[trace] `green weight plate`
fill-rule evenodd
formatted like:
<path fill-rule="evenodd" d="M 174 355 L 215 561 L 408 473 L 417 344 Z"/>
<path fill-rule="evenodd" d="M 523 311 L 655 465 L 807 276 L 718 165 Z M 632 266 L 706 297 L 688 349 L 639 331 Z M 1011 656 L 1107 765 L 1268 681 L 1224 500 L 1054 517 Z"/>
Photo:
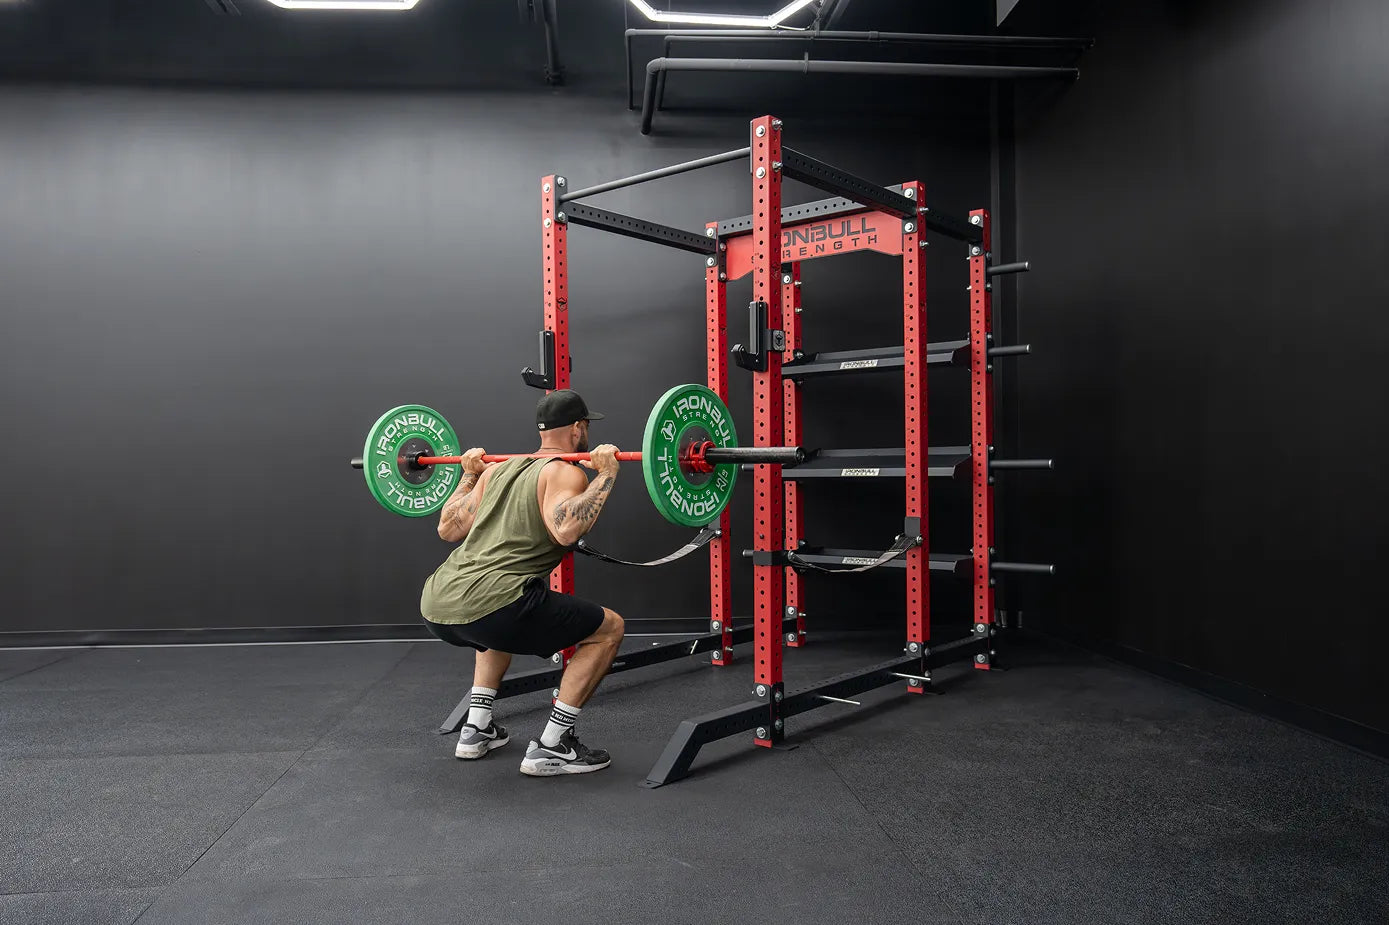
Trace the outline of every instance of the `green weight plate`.
<path fill-rule="evenodd" d="M 440 510 L 457 486 L 461 475 L 461 465 L 438 465 L 422 469 L 412 468 L 403 458 L 406 453 L 423 451 L 424 455 L 443 456 L 459 455 L 459 441 L 452 427 L 437 411 L 422 405 L 402 405 L 382 415 L 369 431 L 363 451 L 363 471 L 371 494 L 388 511 L 408 517 L 426 517 Z"/>
<path fill-rule="evenodd" d="M 731 499 L 737 472 L 735 464 L 719 464 L 711 474 L 695 473 L 680 465 L 680 458 L 692 443 L 708 439 L 716 447 L 737 447 L 737 437 L 730 412 L 715 392 L 697 383 L 673 387 L 657 401 L 648 418 L 642 442 L 642 469 L 649 494 L 660 513 L 671 522 L 690 527 L 701 527 L 715 521 Z"/>

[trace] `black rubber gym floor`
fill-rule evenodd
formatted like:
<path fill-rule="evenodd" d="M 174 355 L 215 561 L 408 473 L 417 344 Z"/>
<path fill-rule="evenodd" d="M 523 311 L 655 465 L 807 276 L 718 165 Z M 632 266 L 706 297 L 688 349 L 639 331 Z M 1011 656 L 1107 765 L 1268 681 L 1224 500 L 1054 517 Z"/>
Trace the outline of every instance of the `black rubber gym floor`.
<path fill-rule="evenodd" d="M 887 690 L 864 695 L 862 708 L 833 705 L 795 720 L 795 751 L 755 750 L 743 736 L 705 749 L 690 778 L 656 791 L 637 786 L 681 718 L 744 700 L 752 681 L 747 657 L 722 671 L 691 660 L 611 677 L 578 723 L 583 739 L 614 752 L 612 769 L 576 778 L 533 780 L 517 773 L 525 741 L 543 726 L 548 701 L 542 693 L 500 702 L 498 712 L 515 741 L 479 763 L 454 760 L 452 739 L 431 732 L 470 683 L 471 655 L 436 642 L 0 652 L 0 923 L 314 923 L 894 923 L 1383 923 L 1389 920 L 1389 764 L 1068 647 L 1035 644 L 1013 652 L 1013 671 L 986 674 L 962 667 L 939 673 L 946 694 L 922 699 Z M 891 641 L 812 639 L 810 648 L 786 653 L 789 687 L 895 655 Z"/>

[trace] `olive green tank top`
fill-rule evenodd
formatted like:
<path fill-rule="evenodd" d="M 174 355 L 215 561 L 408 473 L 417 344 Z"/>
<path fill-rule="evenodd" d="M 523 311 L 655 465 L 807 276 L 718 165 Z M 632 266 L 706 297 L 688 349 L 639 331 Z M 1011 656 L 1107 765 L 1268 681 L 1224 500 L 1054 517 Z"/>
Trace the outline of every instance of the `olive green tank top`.
<path fill-rule="evenodd" d="M 538 481 L 548 459 L 520 458 L 501 462 L 492 468 L 473 524 L 467 536 L 424 584 L 420 605 L 423 618 L 438 624 L 468 624 L 520 599 L 528 580 L 550 573 L 568 550 L 553 541 L 542 518 L 538 498 Z"/>

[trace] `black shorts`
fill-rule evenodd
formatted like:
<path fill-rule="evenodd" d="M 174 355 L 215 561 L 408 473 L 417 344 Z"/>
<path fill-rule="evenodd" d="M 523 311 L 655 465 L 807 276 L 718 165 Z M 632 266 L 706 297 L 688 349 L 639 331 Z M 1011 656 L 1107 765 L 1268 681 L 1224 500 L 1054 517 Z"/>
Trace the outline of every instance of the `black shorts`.
<path fill-rule="evenodd" d="M 438 624 L 425 619 L 427 626 L 440 640 L 453 645 L 471 647 L 483 651 L 491 649 L 513 654 L 526 654 L 546 657 L 572 646 L 595 633 L 604 621 L 604 609 L 600 606 L 573 596 L 551 591 L 545 577 L 535 577 L 526 582 L 520 599 L 473 622 L 464 624 Z"/>

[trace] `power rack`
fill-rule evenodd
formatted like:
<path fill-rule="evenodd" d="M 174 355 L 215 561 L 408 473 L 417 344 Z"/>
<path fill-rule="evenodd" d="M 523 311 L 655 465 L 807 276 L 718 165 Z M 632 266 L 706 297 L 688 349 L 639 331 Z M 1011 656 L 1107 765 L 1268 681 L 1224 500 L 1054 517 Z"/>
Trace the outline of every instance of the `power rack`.
<path fill-rule="evenodd" d="M 989 213 L 976 209 L 965 223 L 929 211 L 920 181 L 883 188 L 782 145 L 782 120 L 767 115 L 752 121 L 748 147 L 573 191 L 559 174 L 541 181 L 545 315 L 540 341 L 540 369 L 524 369 L 526 384 L 548 390 L 569 388 L 567 228 L 580 224 L 705 256 L 708 386 L 727 402 L 729 359 L 752 372 L 754 383 L 754 446 L 801 441 L 800 382 L 814 377 L 901 371 L 905 404 L 902 448 L 828 451 L 802 467 L 751 466 L 755 494 L 753 548 L 743 551 L 754 567 L 754 623 L 735 630 L 731 622 L 730 511 L 679 554 L 707 545 L 710 558 L 710 632 L 619 658 L 612 671 L 623 671 L 707 651 L 714 666 L 729 663 L 735 643 L 754 642 L 754 700 L 682 721 L 645 783 L 658 787 L 685 776 L 703 744 L 752 729 L 756 744 L 769 748 L 784 740 L 786 718 L 862 692 L 903 681 L 912 694 L 930 690 L 931 668 L 966 659 L 987 670 L 995 659 L 994 575 L 1004 572 L 1052 573 L 1051 565 L 997 561 L 993 544 L 993 472 L 1005 469 L 1049 469 L 1050 459 L 995 460 L 991 379 L 993 358 L 1029 353 L 1027 345 L 995 346 L 992 337 L 992 276 L 1028 270 L 1026 263 L 991 266 Z M 900 656 L 793 691 L 784 690 L 782 645 L 801 646 L 807 636 L 800 570 L 861 571 L 886 566 L 905 569 L 907 584 L 906 640 Z M 866 250 L 902 259 L 904 344 L 877 350 L 807 354 L 801 349 L 800 266 L 802 261 Z M 596 208 L 576 200 L 714 165 L 748 159 L 754 211 L 745 217 L 708 223 L 702 234 Z M 825 478 L 904 478 L 903 528 L 895 543 L 884 553 L 811 547 L 804 541 L 799 480 Z M 926 235 L 930 231 L 961 241 L 970 249 L 970 339 L 933 343 L 926 338 Z M 972 409 L 970 446 L 931 448 L 926 437 L 929 366 L 969 367 Z M 966 554 L 930 554 L 927 480 L 932 477 L 969 477 L 972 495 L 973 548 Z M 972 582 L 974 633 L 961 639 L 933 645 L 930 633 L 930 572 L 948 572 Z M 727 282 L 752 276 L 746 342 L 728 348 Z M 554 656 L 557 667 L 514 675 L 503 682 L 498 698 L 556 686 L 570 651 Z M 782 208 L 781 185 L 786 177 L 817 187 L 833 198 Z M 551 575 L 552 589 L 572 594 L 574 578 L 572 554 Z M 459 730 L 469 706 L 465 696 L 439 731 Z"/>

